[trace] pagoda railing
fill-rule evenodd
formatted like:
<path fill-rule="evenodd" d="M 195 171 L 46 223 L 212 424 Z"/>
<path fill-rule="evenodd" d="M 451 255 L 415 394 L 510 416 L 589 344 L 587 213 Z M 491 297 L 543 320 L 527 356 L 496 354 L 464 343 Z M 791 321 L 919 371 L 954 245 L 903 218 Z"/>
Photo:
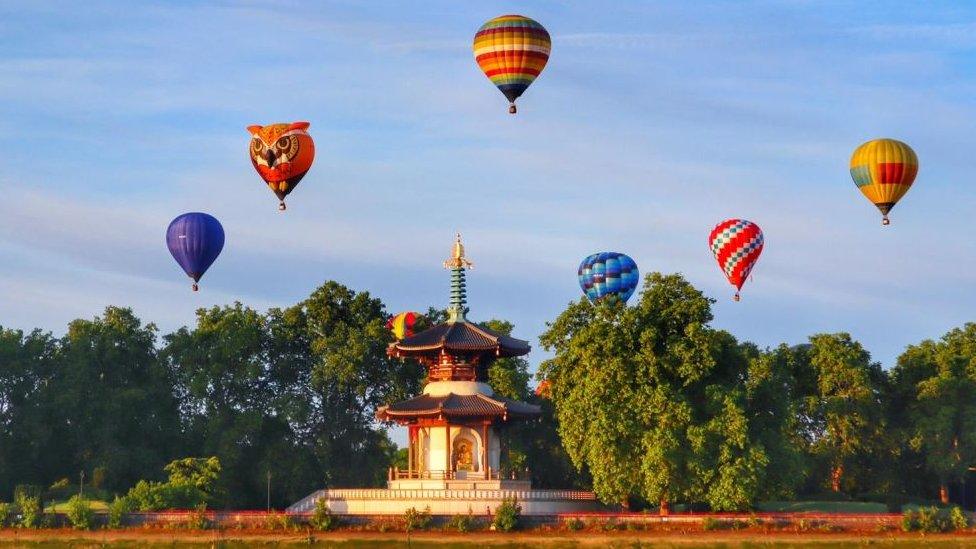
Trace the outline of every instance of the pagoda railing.
<path fill-rule="evenodd" d="M 388 480 L 407 480 L 411 479 L 426 480 L 500 480 L 504 479 L 521 480 L 528 478 L 528 471 L 523 475 L 510 475 L 502 476 L 498 470 L 493 470 L 490 468 L 486 471 L 458 471 L 436 470 L 425 470 L 421 471 L 413 470 L 404 470 L 394 467 L 389 469 Z"/>

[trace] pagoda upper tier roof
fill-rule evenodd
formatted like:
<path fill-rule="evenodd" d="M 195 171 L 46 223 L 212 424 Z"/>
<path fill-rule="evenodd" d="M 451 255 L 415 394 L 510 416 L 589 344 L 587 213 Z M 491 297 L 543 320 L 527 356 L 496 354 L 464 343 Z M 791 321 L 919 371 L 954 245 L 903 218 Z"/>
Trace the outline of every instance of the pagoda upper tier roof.
<path fill-rule="evenodd" d="M 499 357 L 509 357 L 525 355 L 532 349 L 528 342 L 502 334 L 464 320 L 458 320 L 440 324 L 414 335 L 391 344 L 391 350 L 394 350 L 396 355 L 405 356 L 430 354 L 441 350 L 454 353 L 489 352 Z"/>
<path fill-rule="evenodd" d="M 496 396 L 489 396 L 482 394 L 460 395 L 448 392 L 448 394 L 435 396 L 423 394 L 408 400 L 381 407 L 375 412 L 379 420 L 402 420 L 416 418 L 442 418 L 446 419 L 475 418 L 529 418 L 541 415 L 540 406 Z"/>

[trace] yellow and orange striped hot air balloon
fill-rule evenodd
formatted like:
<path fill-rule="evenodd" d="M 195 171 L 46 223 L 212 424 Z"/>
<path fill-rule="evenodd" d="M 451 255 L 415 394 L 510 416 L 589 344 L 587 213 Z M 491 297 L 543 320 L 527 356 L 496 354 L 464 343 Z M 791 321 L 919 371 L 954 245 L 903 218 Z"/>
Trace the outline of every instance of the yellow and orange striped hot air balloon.
<path fill-rule="evenodd" d="M 883 138 L 866 142 L 855 150 L 850 160 L 850 173 L 859 190 L 882 212 L 884 225 L 889 224 L 888 214 L 898 201 L 907 193 L 914 181 L 918 171 L 918 158 L 910 146 L 898 140 Z"/>
<path fill-rule="evenodd" d="M 542 25 L 530 18 L 519 15 L 504 15 L 490 20 L 481 27 L 474 37 L 473 50 L 476 61 L 485 74 L 510 102 L 509 113 L 516 114 L 515 101 L 539 75 L 547 63 L 551 49 L 550 35 Z"/>

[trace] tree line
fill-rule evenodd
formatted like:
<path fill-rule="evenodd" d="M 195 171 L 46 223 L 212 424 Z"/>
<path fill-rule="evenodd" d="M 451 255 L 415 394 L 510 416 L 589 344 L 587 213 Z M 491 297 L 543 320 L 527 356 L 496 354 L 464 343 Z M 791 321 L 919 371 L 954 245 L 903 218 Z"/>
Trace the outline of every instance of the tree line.
<path fill-rule="evenodd" d="M 207 500 L 211 507 L 264 508 L 270 483 L 271 505 L 279 509 L 324 486 L 383 486 L 388 468 L 397 461 L 397 448 L 384 425 L 375 423 L 374 414 L 377 406 L 411 397 L 421 390 L 426 370 L 416 362 L 390 359 L 385 352 L 393 337 L 385 326 L 389 314 L 381 301 L 365 292 L 355 292 L 335 282 L 327 282 L 298 304 L 262 313 L 240 304 L 197 310 L 196 324 L 161 336 L 155 324 L 140 321 L 129 308 L 109 307 L 98 318 L 72 321 L 61 338 L 40 330 L 28 332 L 0 328 L 0 501 L 9 501 L 18 486 L 29 486 L 31 493 L 65 494 L 87 485 L 86 494 L 123 495 L 142 481 L 165 481 L 164 466 L 183 457 L 217 457 L 222 469 Z M 554 428 L 530 429 L 521 426 L 506 433 L 506 466 L 524 469 L 530 453 L 542 459 L 559 445 Z M 529 389 L 528 363 L 522 359 L 498 360 L 489 373 L 498 392 L 513 398 L 536 399 Z M 498 331 L 511 332 L 512 325 L 502 320 L 485 323 Z M 542 481 L 563 476 L 558 468 L 543 469 Z M 445 319 L 444 310 L 431 309 L 427 316 L 432 323 Z"/>
<path fill-rule="evenodd" d="M 540 397 L 534 391 L 528 362 L 521 358 L 498 359 L 489 370 L 490 383 L 500 395 L 542 405 L 542 419 L 503 428 L 503 470 L 522 473 L 528 468 L 536 487 L 592 488 L 603 501 L 634 506 L 689 504 L 716 510 L 747 509 L 762 500 L 817 496 L 827 491 L 890 502 L 957 499 L 976 456 L 976 330 L 974 323 L 951 331 L 940 340 L 909 345 L 893 368 L 885 371 L 858 342 L 845 333 L 816 334 L 803 343 L 763 349 L 710 326 L 712 301 L 678 275 L 647 274 L 639 301 L 630 307 L 614 299 L 571 302 L 540 338 L 553 357 L 539 365 Z M 0 500 L 8 500 L 18 486 L 66 490 L 81 482 L 107 499 L 166 480 L 164 466 L 184 458 L 218 458 L 221 467 L 206 495 L 211 507 L 264 508 L 271 484 L 271 505 L 279 509 L 324 486 L 383 486 L 387 468 L 405 458 L 373 415 L 378 406 L 418 394 L 426 373 L 418 363 L 387 358 L 387 310 L 379 299 L 328 281 L 297 305 L 260 312 L 240 304 L 198 310 L 195 324 L 164 335 L 125 308 L 109 307 L 98 318 L 71 321 L 64 336 L 0 328 Z M 510 322 L 491 320 L 484 326 L 511 334 Z M 444 320 L 444 311 L 430 308 L 429 323 Z"/>
<path fill-rule="evenodd" d="M 713 302 L 679 275 L 651 274 L 645 278 L 643 292 L 635 305 L 628 307 L 618 300 L 604 300 L 595 305 L 583 300 L 571 304 L 549 327 L 540 340 L 555 356 L 541 364 L 540 372 L 547 380 L 563 445 L 572 463 L 592 475 L 592 486 L 601 499 L 628 504 L 635 501 L 666 508 L 673 503 L 699 504 L 714 510 L 746 510 L 759 501 L 835 493 L 851 494 L 888 503 L 893 509 L 910 500 L 960 501 L 967 476 L 976 462 L 976 323 L 952 330 L 937 341 L 928 340 L 907 347 L 891 370 L 885 370 L 847 333 L 816 334 L 800 344 L 763 349 L 710 326 Z"/>

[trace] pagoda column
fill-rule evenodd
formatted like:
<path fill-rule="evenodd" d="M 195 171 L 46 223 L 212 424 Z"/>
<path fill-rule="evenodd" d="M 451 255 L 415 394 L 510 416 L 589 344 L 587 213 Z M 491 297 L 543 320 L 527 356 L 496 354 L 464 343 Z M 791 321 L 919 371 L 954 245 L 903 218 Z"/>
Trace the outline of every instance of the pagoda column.
<path fill-rule="evenodd" d="M 451 447 L 450 440 L 451 442 L 450 431 L 451 428 L 449 423 L 445 423 L 445 478 L 449 478 L 452 469 L 451 458 Z"/>
<path fill-rule="evenodd" d="M 490 480 L 488 475 L 489 451 L 490 448 L 489 443 L 489 433 L 488 424 L 486 421 L 482 426 L 482 441 L 483 445 L 482 452 L 482 470 L 486 480 Z"/>
<path fill-rule="evenodd" d="M 408 429 L 408 477 L 412 479 L 414 468 L 414 455 L 416 450 L 417 426 L 410 426 Z"/>

